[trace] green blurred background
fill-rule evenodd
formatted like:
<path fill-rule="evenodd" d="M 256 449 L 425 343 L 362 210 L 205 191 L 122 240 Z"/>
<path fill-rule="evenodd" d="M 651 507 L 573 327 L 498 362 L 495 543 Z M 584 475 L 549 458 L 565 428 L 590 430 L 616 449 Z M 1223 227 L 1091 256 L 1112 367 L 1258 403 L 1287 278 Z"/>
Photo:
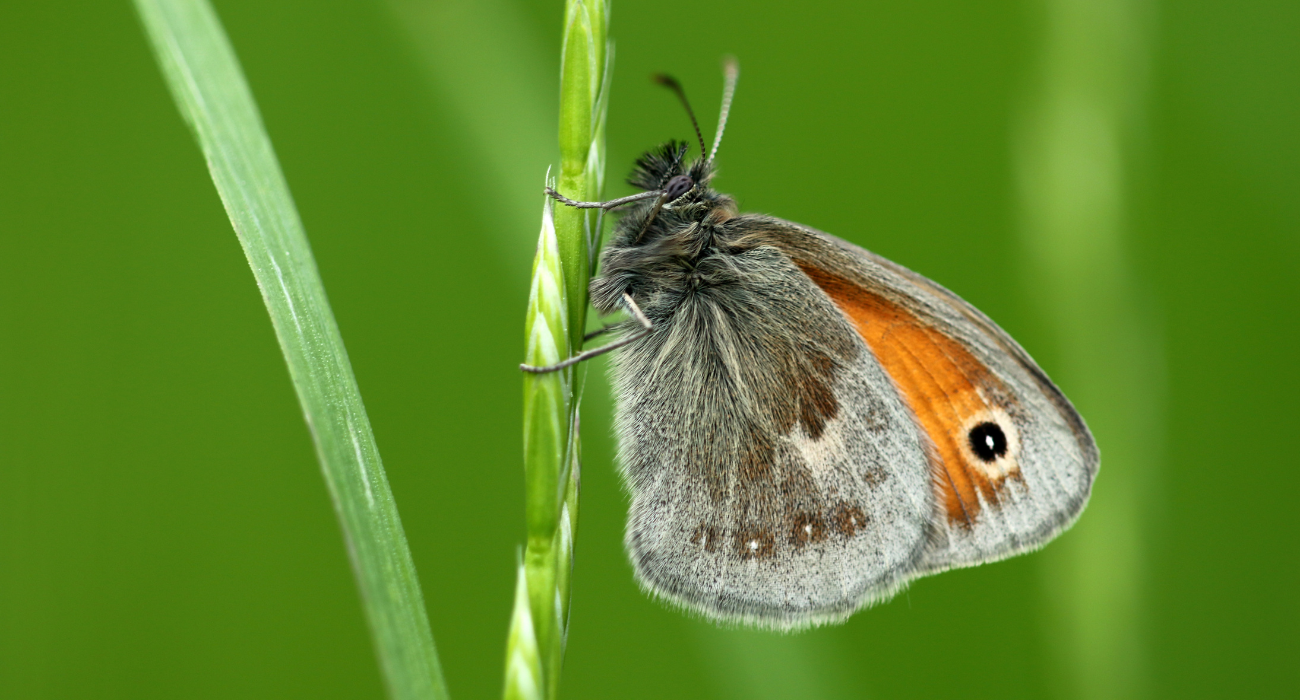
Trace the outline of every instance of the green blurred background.
<path fill-rule="evenodd" d="M 938 280 L 989 313 L 1042 363 L 1094 427 L 1104 458 L 1096 493 L 1080 524 L 1041 553 L 917 581 L 906 593 L 839 626 L 787 637 L 715 629 L 660 606 L 639 593 L 620 547 L 626 500 L 614 471 L 607 386 L 593 380 L 585 403 L 583 497 L 563 695 L 571 698 L 1286 697 L 1300 682 L 1300 571 L 1293 518 L 1300 466 L 1286 441 L 1296 433 L 1300 203 L 1300 5 L 1291 0 L 1152 2 L 1117 0 L 634 3 L 614 0 L 611 33 L 618 44 L 609 125 L 609 194 L 628 194 L 622 178 L 641 149 L 691 132 L 675 100 L 646 77 L 663 69 L 683 79 L 709 132 L 716 114 L 722 54 L 739 56 L 743 73 L 716 183 L 749 210 L 776 214 L 843 236 Z M 0 698 L 380 698 L 383 692 L 334 516 L 267 315 L 196 146 L 173 106 L 129 3 L 7 3 L 0 10 Z M 561 2 L 384 0 L 282 1 L 217 0 L 304 220 L 364 395 L 419 569 L 441 658 L 454 698 L 497 696 L 523 518 L 520 425 L 521 326 L 546 166 L 554 160 Z"/>

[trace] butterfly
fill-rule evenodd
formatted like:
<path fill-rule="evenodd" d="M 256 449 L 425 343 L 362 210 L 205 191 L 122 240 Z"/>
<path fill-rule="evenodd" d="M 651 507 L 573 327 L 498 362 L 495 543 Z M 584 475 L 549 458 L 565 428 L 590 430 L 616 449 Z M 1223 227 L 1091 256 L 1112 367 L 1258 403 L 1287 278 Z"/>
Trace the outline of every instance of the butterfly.
<path fill-rule="evenodd" d="M 915 577 L 1006 558 L 1041 546 L 1075 522 L 1087 501 L 1099 464 L 1098 448 L 1082 417 L 1030 356 L 989 318 L 941 285 L 857 246 L 804 225 L 769 216 L 739 213 L 734 199 L 709 187 L 738 72 L 730 62 L 717 136 L 706 158 L 704 140 L 680 84 L 661 76 L 686 106 L 699 141 L 700 157 L 689 160 L 685 143 L 669 142 L 641 156 L 629 181 L 643 192 L 610 202 L 576 202 L 548 189 L 563 205 L 624 211 L 590 284 L 591 303 L 604 314 L 626 311 L 630 319 L 614 326 L 623 338 L 550 367 L 523 367 L 530 372 L 552 371 L 618 347 L 612 366 L 621 473 L 632 495 L 625 542 L 638 582 L 653 595 L 718 622 L 787 630 L 840 621 L 862 607 L 889 598 Z"/>

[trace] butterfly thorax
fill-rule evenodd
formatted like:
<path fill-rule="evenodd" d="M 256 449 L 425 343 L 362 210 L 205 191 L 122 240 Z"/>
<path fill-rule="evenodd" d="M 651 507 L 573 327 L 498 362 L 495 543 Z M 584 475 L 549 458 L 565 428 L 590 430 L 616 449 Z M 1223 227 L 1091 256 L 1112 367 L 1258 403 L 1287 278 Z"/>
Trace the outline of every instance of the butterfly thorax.
<path fill-rule="evenodd" d="M 714 173 L 712 163 L 701 158 L 691 162 L 684 161 L 686 144 L 670 142 L 641 156 L 628 182 L 645 190 L 666 190 L 676 178 L 689 177 L 689 188 L 670 202 L 662 203 L 654 199 L 644 200 L 623 214 L 610 241 L 601 256 L 600 276 L 591 281 L 592 306 L 606 313 L 622 308 L 621 295 L 629 292 L 653 319 L 657 311 L 670 311 L 678 298 L 699 288 L 727 284 L 726 264 L 718 264 L 717 257 L 735 254 L 735 237 L 726 224 L 738 214 L 732 197 L 714 191 L 708 185 Z"/>

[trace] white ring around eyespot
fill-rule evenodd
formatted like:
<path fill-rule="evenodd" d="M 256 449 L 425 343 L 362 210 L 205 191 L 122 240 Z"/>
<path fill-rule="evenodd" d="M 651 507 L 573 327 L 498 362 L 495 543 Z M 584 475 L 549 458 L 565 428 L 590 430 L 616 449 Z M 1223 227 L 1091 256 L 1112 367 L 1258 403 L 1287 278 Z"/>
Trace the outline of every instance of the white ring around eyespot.
<path fill-rule="evenodd" d="M 970 464 L 981 470 L 988 479 L 993 480 L 1004 479 L 1019 468 L 1018 460 L 1021 449 L 1021 442 L 1016 425 L 1004 410 L 995 405 L 968 418 L 962 425 L 959 448 L 964 459 Z M 969 436 L 972 429 L 984 422 L 996 424 L 1002 431 L 1007 443 L 1006 453 L 991 462 L 986 462 L 972 451 Z"/>

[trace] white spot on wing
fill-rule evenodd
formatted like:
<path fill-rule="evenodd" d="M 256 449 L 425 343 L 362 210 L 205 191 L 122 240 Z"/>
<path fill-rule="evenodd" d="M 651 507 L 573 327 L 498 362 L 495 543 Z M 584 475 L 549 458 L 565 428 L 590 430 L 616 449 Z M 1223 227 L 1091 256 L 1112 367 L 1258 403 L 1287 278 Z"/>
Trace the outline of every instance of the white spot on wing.
<path fill-rule="evenodd" d="M 838 417 L 825 423 L 821 436 L 816 439 L 810 438 L 799 423 L 789 436 L 792 444 L 799 452 L 803 459 L 815 476 L 822 477 L 839 461 L 846 449 L 842 420 Z"/>

